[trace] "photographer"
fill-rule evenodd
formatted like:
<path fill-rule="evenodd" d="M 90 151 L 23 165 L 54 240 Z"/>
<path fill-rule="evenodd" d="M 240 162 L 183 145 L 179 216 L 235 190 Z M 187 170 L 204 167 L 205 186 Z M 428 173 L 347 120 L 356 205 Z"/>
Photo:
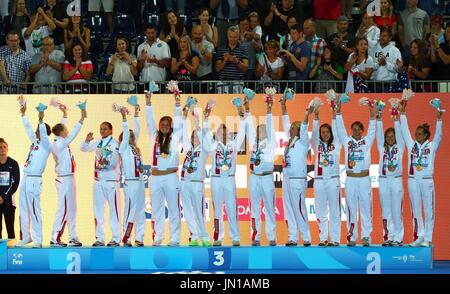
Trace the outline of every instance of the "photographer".
<path fill-rule="evenodd" d="M 128 48 L 128 40 L 124 37 L 120 36 L 116 38 L 116 52 L 109 58 L 109 62 L 106 71 L 107 76 L 112 74 L 112 81 L 117 84 L 114 85 L 114 92 L 119 93 L 127 93 L 135 91 L 134 78 L 137 74 L 137 60 L 135 56 L 127 52 Z"/>
<path fill-rule="evenodd" d="M 248 69 L 245 78 L 247 80 L 253 80 L 257 62 L 256 57 L 256 53 L 262 51 L 262 45 L 260 35 L 250 30 L 250 22 L 248 17 L 241 17 L 239 21 L 239 42 L 241 46 L 247 48 L 248 54 Z"/>

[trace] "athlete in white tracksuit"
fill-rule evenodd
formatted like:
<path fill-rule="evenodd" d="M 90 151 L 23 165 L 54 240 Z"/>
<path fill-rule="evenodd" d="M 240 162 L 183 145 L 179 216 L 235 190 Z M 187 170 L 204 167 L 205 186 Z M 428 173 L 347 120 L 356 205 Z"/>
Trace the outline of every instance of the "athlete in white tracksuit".
<path fill-rule="evenodd" d="M 367 134 L 364 138 L 362 134 L 364 130 L 361 122 L 354 122 L 352 125 L 352 136 L 348 136 L 346 131 L 340 109 L 338 105 L 336 119 L 338 136 L 344 148 L 345 154 L 345 165 L 347 172 L 347 177 L 345 183 L 347 228 L 348 232 L 347 236 L 348 246 L 355 246 L 358 235 L 358 206 L 360 211 L 362 241 L 364 246 L 369 246 L 371 241 L 372 223 L 372 197 L 371 182 L 369 172 L 371 161 L 371 149 L 375 136 L 376 123 L 375 118 L 375 111 L 373 107 L 370 107 L 370 120 Z"/>
<path fill-rule="evenodd" d="M 309 225 L 308 214 L 305 202 L 307 185 L 307 165 L 306 161 L 309 146 L 308 125 L 308 120 L 310 112 L 307 111 L 303 123 L 296 121 L 291 125 L 288 113 L 286 107 L 286 101 L 282 99 L 282 122 L 284 131 L 289 139 L 289 143 L 284 152 L 283 169 L 283 183 L 282 190 L 285 218 L 288 228 L 288 241 L 285 246 L 296 246 L 299 238 L 298 231 L 300 230 L 302 237 L 304 246 L 311 246 L 311 237 Z"/>
<path fill-rule="evenodd" d="M 402 175 L 402 160 L 404 149 L 404 142 L 401 134 L 400 123 L 396 116 L 394 123 L 395 128 L 389 128 L 383 135 L 383 123 L 380 116 L 377 122 L 376 136 L 379 155 L 379 195 L 382 212 L 383 236 L 383 246 L 400 246 L 403 241 L 404 230 L 402 217 L 403 197 L 404 193 Z"/>
<path fill-rule="evenodd" d="M 210 237 L 206 228 L 204 218 L 204 191 L 205 167 L 209 152 L 204 148 L 202 143 L 203 139 L 203 135 L 197 120 L 195 129 L 190 136 L 188 129 L 189 122 L 184 115 L 183 122 L 183 152 L 184 160 L 181 171 L 181 194 L 183 213 L 189 230 L 191 234 L 190 239 L 190 246 L 198 246 L 198 240 L 201 240 L 203 246 L 211 246 Z M 186 111 L 183 113 L 186 115 Z"/>
<path fill-rule="evenodd" d="M 112 136 L 112 125 L 108 122 L 103 122 L 100 126 L 100 131 L 101 139 L 93 140 L 93 133 L 88 134 L 85 141 L 82 142 L 80 149 L 83 152 L 95 152 L 93 197 L 95 232 L 96 241 L 93 246 L 105 246 L 105 229 L 104 210 L 105 202 L 108 202 L 109 208 L 109 218 L 112 234 L 112 239 L 107 246 L 119 246 L 121 233 L 120 222 L 120 215 L 121 209 L 119 181 L 120 174 L 119 147 L 118 143 Z"/>
<path fill-rule="evenodd" d="M 130 237 L 134 226 L 135 228 L 135 246 L 143 246 L 145 226 L 145 186 L 143 174 L 144 172 L 140 149 L 136 145 L 140 135 L 139 106 L 136 105 L 134 119 L 134 132 L 130 130 L 125 111 L 122 112 L 123 122 L 123 132 L 119 139 L 119 151 L 121 162 L 122 175 L 124 179 L 123 187 L 124 193 L 124 203 L 123 232 L 122 243 L 126 246 L 131 246 Z"/>
<path fill-rule="evenodd" d="M 214 241 L 213 246 L 221 246 L 224 236 L 223 211 L 223 203 L 225 202 L 229 228 L 230 237 L 233 246 L 240 246 L 240 235 L 238 223 L 238 219 L 236 197 L 236 182 L 235 177 L 238 152 L 245 138 L 245 128 L 246 124 L 244 118 L 241 118 L 238 132 L 235 138 L 227 130 L 226 126 L 222 123 L 219 127 L 214 138 L 209 131 L 209 122 L 206 117 L 203 123 L 204 145 L 207 150 L 212 153 L 211 180 L 211 187 L 214 212 L 214 232 L 213 239 Z"/>
<path fill-rule="evenodd" d="M 268 104 L 267 109 L 266 125 L 262 124 L 258 125 L 256 134 L 252 117 L 249 111 L 249 104 L 246 102 L 247 110 L 247 120 L 250 156 L 250 196 L 251 218 L 251 240 L 253 246 L 259 246 L 261 238 L 261 200 L 263 200 L 265 212 L 265 218 L 266 236 L 269 241 L 269 245 L 276 246 L 276 232 L 275 203 L 276 199 L 274 182 L 273 178 L 274 160 L 276 145 L 276 141 L 275 130 L 273 124 L 272 109 L 272 104 Z"/>
<path fill-rule="evenodd" d="M 340 242 L 341 228 L 341 204 L 339 166 L 341 149 L 342 145 L 337 136 L 336 124 L 335 117 L 333 117 L 332 126 L 325 124 L 319 127 L 319 110 L 315 111 L 315 118 L 313 122 L 312 141 L 312 145 L 315 155 L 314 185 L 315 197 L 315 209 L 319 230 L 319 246 L 339 246 Z M 327 241 L 330 236 L 330 242 Z"/>
<path fill-rule="evenodd" d="M 413 221 L 413 234 L 414 242 L 409 245 L 414 246 L 422 246 L 427 247 L 431 245 L 435 216 L 435 193 L 433 177 L 434 171 L 434 163 L 439 146 L 442 139 L 442 124 L 441 115 L 443 114 L 438 112 L 437 117 L 436 129 L 433 141 L 429 141 L 430 134 L 428 124 L 418 126 L 415 133 L 415 140 L 412 139 L 409 130 L 406 116 L 403 112 L 400 117 L 402 134 L 408 149 L 408 189 L 411 205 Z M 425 227 L 422 217 L 422 202 L 425 218 Z"/>
<path fill-rule="evenodd" d="M 22 122 L 27 135 L 31 142 L 30 150 L 23 169 L 23 178 L 20 184 L 20 201 L 19 205 L 20 219 L 20 241 L 17 245 L 20 247 L 34 241 L 33 247 L 42 248 L 42 221 L 40 200 L 40 196 L 42 189 L 42 175 L 46 166 L 48 158 L 51 152 L 51 144 L 48 137 L 50 133 L 50 127 L 43 122 L 44 115 L 43 111 L 39 113 L 39 122 L 38 131 L 34 132 L 29 120 L 25 113 L 27 107 L 21 107 L 22 118 Z M 30 222 L 32 227 L 30 232 Z"/>
<path fill-rule="evenodd" d="M 69 237 L 69 246 L 82 246 L 78 239 L 76 228 L 77 207 L 76 192 L 75 171 L 76 167 L 75 160 L 69 146 L 80 132 L 86 113 L 82 111 L 81 119 L 75 125 L 69 135 L 67 128 L 67 118 L 65 109 L 62 109 L 64 115 L 60 124 L 55 125 L 52 130 L 55 136 L 52 146 L 52 152 L 55 162 L 56 186 L 58 197 L 58 204 L 55 216 L 50 245 L 56 247 L 64 247 L 68 245 L 61 240 L 67 222 L 68 223 Z"/>
<path fill-rule="evenodd" d="M 146 116 L 147 126 L 151 142 L 152 181 L 151 182 L 151 200 L 153 235 L 153 246 L 160 246 L 164 238 L 165 224 L 165 202 L 167 203 L 169 216 L 170 240 L 168 246 L 178 246 L 180 241 L 180 234 L 181 222 L 179 198 L 180 186 L 177 174 L 179 162 L 179 148 L 182 136 L 181 117 L 181 109 L 178 99 L 176 103 L 174 123 L 172 128 L 172 119 L 168 116 L 160 118 L 158 131 L 154 117 L 150 94 L 146 94 L 147 111 Z"/>

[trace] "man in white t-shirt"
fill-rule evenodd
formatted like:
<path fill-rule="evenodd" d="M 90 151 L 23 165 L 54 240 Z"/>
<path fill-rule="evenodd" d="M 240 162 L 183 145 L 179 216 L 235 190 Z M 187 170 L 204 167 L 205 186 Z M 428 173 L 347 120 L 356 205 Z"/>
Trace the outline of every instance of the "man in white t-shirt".
<path fill-rule="evenodd" d="M 51 35 L 56 26 L 53 20 L 47 16 L 47 15 L 41 7 L 39 7 L 36 13 L 33 17 L 30 25 L 22 30 L 22 34 L 25 42 L 26 50 L 27 54 L 32 58 L 36 54 L 42 52 L 43 39 L 48 36 Z"/>
<path fill-rule="evenodd" d="M 145 30 L 146 40 L 144 43 L 140 44 L 137 51 L 138 57 L 138 70 L 140 73 L 140 81 L 146 82 L 151 81 L 165 81 L 166 77 L 166 68 L 169 68 L 171 57 L 169 46 L 158 38 L 156 34 L 156 29 L 154 25 L 149 24 Z"/>
<path fill-rule="evenodd" d="M 197 52 L 199 54 L 200 62 L 197 72 L 198 80 L 212 80 L 212 62 L 214 49 L 214 45 L 210 42 L 204 39 L 204 33 L 201 25 L 195 25 L 192 30 L 192 39 L 191 44 L 192 50 Z"/>

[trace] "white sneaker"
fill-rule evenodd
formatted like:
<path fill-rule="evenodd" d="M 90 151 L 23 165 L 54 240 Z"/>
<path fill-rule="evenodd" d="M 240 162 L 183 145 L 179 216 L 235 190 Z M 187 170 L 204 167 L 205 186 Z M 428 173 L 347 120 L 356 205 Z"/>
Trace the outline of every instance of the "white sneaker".
<path fill-rule="evenodd" d="M 155 240 L 152 245 L 153 246 L 161 246 L 162 242 L 161 240 Z"/>
<path fill-rule="evenodd" d="M 418 246 L 423 247 L 430 247 L 431 246 L 431 242 L 428 241 L 424 241 Z"/>
<path fill-rule="evenodd" d="M 33 248 L 42 248 L 42 244 L 40 243 L 34 243 L 32 247 Z"/>
<path fill-rule="evenodd" d="M 420 244 L 424 242 L 423 238 L 418 238 L 417 240 L 409 244 L 409 247 L 417 247 L 421 246 L 422 245 Z"/>
<path fill-rule="evenodd" d="M 167 246 L 172 247 L 178 247 L 179 246 L 179 242 L 174 241 L 170 241 Z"/>
<path fill-rule="evenodd" d="M 18 244 L 17 243 L 16 247 L 26 247 L 24 246 L 32 242 L 32 240 L 30 239 L 26 240 L 20 240 Z"/>

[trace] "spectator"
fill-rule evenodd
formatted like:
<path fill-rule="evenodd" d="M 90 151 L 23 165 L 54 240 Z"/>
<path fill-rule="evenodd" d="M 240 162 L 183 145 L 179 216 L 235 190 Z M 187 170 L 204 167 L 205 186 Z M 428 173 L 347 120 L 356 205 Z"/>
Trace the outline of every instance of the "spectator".
<path fill-rule="evenodd" d="M 330 37 L 327 43 L 332 53 L 333 59 L 336 65 L 336 70 L 339 72 L 345 72 L 344 67 L 350 54 L 354 51 L 355 39 L 353 35 L 348 32 L 349 25 L 348 20 L 345 16 L 340 16 L 337 22 L 338 32 L 330 36 Z"/>
<path fill-rule="evenodd" d="M 431 25 L 431 29 L 429 33 L 427 34 L 425 38 L 429 43 L 429 44 L 433 44 L 435 39 L 437 40 L 438 44 L 445 42 L 445 38 L 444 36 L 445 32 L 442 26 L 443 24 L 443 19 L 441 15 L 437 14 L 432 16 L 431 15 L 430 21 Z"/>
<path fill-rule="evenodd" d="M 67 28 L 64 31 L 64 41 L 65 49 L 68 50 L 75 44 L 79 43 L 83 46 L 86 52 L 90 52 L 89 51 L 91 44 L 91 38 L 90 29 L 84 26 L 80 16 L 72 16 L 69 20 Z"/>
<path fill-rule="evenodd" d="M 358 38 L 356 44 L 356 51 L 350 54 L 347 62 L 345 65 L 345 69 L 348 73 L 346 90 L 344 91 L 347 93 L 357 93 L 368 92 L 368 87 L 365 81 L 370 80 L 374 67 L 374 63 L 372 57 L 368 55 L 368 42 L 366 38 Z"/>
<path fill-rule="evenodd" d="M 269 40 L 265 45 L 265 54 L 261 54 L 258 59 L 255 74 L 256 78 L 261 80 L 263 82 L 270 82 L 274 80 L 279 80 L 283 79 L 284 73 L 284 64 L 282 59 L 278 55 L 279 50 L 280 48 L 278 42 L 274 40 Z M 262 88 L 265 88 L 264 84 Z"/>
<path fill-rule="evenodd" d="M 185 0 L 164 0 L 165 7 L 166 11 L 168 10 L 172 10 L 177 11 L 179 15 L 184 15 L 185 13 Z"/>
<path fill-rule="evenodd" d="M 30 76 L 34 76 L 35 85 L 33 87 L 33 94 L 52 94 L 61 93 L 61 85 L 54 85 L 61 82 L 62 72 L 65 60 L 65 57 L 62 51 L 55 49 L 54 41 L 52 37 L 48 36 L 43 39 L 43 48 L 42 52 L 36 54 L 32 59 L 30 69 Z"/>
<path fill-rule="evenodd" d="M 171 62 L 171 72 L 174 78 L 178 81 L 192 81 L 197 80 L 197 71 L 199 67 L 200 60 L 198 55 L 196 51 L 192 51 L 191 46 L 191 42 L 189 36 L 184 36 L 180 38 L 179 51 L 172 57 Z M 180 83 L 180 91 L 187 93 L 192 93 L 193 89 L 193 84 Z"/>
<path fill-rule="evenodd" d="M 396 16 L 394 11 L 394 7 L 391 0 L 381 0 L 381 15 L 379 16 L 373 16 L 372 18 L 377 27 L 381 30 L 383 27 L 387 27 L 391 30 L 392 34 L 392 35 L 396 35 L 397 31 L 397 16 Z"/>
<path fill-rule="evenodd" d="M 227 34 L 228 38 L 228 46 L 225 48 L 219 48 L 216 52 L 216 57 L 215 68 L 218 75 L 219 80 L 229 81 L 232 80 L 243 80 L 248 68 L 248 52 L 246 47 L 240 45 L 239 40 L 239 30 L 235 27 L 230 27 Z M 241 92 L 241 86 L 239 85 L 236 90 L 234 86 L 232 92 Z M 221 92 L 227 92 L 226 90 Z"/>
<path fill-rule="evenodd" d="M 366 11 L 363 15 L 363 17 L 362 22 L 357 32 L 356 33 L 356 38 L 366 38 L 368 42 L 368 51 L 370 56 L 371 56 L 375 55 L 373 51 L 375 47 L 379 42 L 380 33 L 380 29 L 375 25 L 371 16 L 370 17 Z"/>
<path fill-rule="evenodd" d="M 316 26 L 315 22 L 311 19 L 307 19 L 304 23 L 303 29 L 304 31 L 305 38 L 311 45 L 311 56 L 309 64 L 310 64 L 310 70 L 314 67 L 316 63 L 316 59 L 317 59 L 323 55 L 324 48 L 327 46 L 326 42 L 324 39 L 320 38 L 316 35 Z"/>
<path fill-rule="evenodd" d="M 352 12 L 353 8 L 354 0 L 342 0 L 341 3 L 343 11 L 343 12 L 348 19 L 352 19 Z M 323 8 L 326 9 L 326 7 Z"/>
<path fill-rule="evenodd" d="M 248 55 L 248 67 L 247 72 L 244 79 L 249 80 L 253 80 L 254 72 L 256 68 L 256 53 L 262 50 L 262 44 L 260 38 L 260 36 L 251 31 L 250 32 L 249 19 L 244 16 L 239 19 L 239 42 L 242 47 L 246 48 Z"/>
<path fill-rule="evenodd" d="M 309 64 L 311 57 L 311 44 L 304 39 L 303 31 L 301 24 L 295 24 L 290 30 L 291 36 L 292 34 L 293 43 L 289 46 L 288 51 L 284 50 L 279 53 L 285 59 L 285 63 L 287 63 L 287 78 L 290 80 L 308 80 L 309 68 L 310 70 Z M 300 91 L 300 84 L 296 84 L 296 91 Z"/>
<path fill-rule="evenodd" d="M 69 20 L 66 12 L 66 8 L 57 0 L 47 0 L 47 5 L 44 10 L 48 17 L 53 20 L 56 26 L 55 30 L 53 32 L 52 36 L 54 40 L 55 47 L 57 50 L 64 51 L 64 31 L 67 27 Z"/>
<path fill-rule="evenodd" d="M 376 81 L 386 82 L 387 81 L 391 81 L 396 80 L 399 67 L 402 63 L 402 58 L 400 50 L 395 46 L 395 42 L 392 41 L 392 32 L 385 26 L 381 31 L 380 38 L 379 42 L 373 51 L 372 59 L 374 60 L 374 71 L 372 74 L 372 79 Z M 389 88 L 389 85 L 383 83 L 382 85 L 377 85 L 376 92 L 387 92 Z"/>
<path fill-rule="evenodd" d="M 400 13 L 398 28 L 400 41 L 405 53 L 404 55 L 408 54 L 408 49 L 412 41 L 416 39 L 423 39 L 430 30 L 429 21 L 429 17 L 427 13 L 417 7 L 418 0 L 407 0 L 407 8 Z"/>
<path fill-rule="evenodd" d="M 284 41 L 281 49 L 285 49 L 289 48 L 289 47 L 292 43 L 292 36 L 290 33 L 290 28 L 291 28 L 296 24 L 298 23 L 296 17 L 294 16 L 290 17 L 289 17 L 287 22 L 289 30 L 286 36 L 285 41 Z"/>
<path fill-rule="evenodd" d="M 26 28 L 22 30 L 26 49 L 27 53 L 31 58 L 37 53 L 41 52 L 42 48 L 42 42 L 43 38 L 50 35 L 56 27 L 55 23 L 45 13 L 43 9 L 39 7 L 35 15 L 33 16 L 31 24 Z"/>
<path fill-rule="evenodd" d="M 115 83 L 113 87 L 115 93 L 129 93 L 135 91 L 134 78 L 137 74 L 137 60 L 135 56 L 129 53 L 129 44 L 127 38 L 122 36 L 118 36 L 115 41 L 116 45 L 116 52 L 110 57 L 108 61 L 108 65 L 106 69 L 106 73 L 108 76 L 112 74 L 112 81 Z"/>
<path fill-rule="evenodd" d="M 27 12 L 25 4 L 25 0 L 15 0 L 12 9 L 12 14 L 7 16 L 3 20 L 3 31 L 5 34 L 10 31 L 13 30 L 19 33 L 21 46 L 24 50 L 25 46 L 24 41 L 22 33 L 23 29 L 30 26 L 31 22 L 30 17 Z"/>
<path fill-rule="evenodd" d="M 72 85 L 66 89 L 66 93 L 85 93 L 88 91 L 88 87 L 86 85 L 82 85 L 82 83 L 86 83 L 91 80 L 93 73 L 93 66 L 92 62 L 88 59 L 88 55 L 81 44 L 74 44 L 69 52 L 64 64 L 63 80 Z"/>
<path fill-rule="evenodd" d="M 289 17 L 296 17 L 297 20 L 303 22 L 304 19 L 302 11 L 297 9 L 294 4 L 294 0 L 281 0 L 281 6 L 276 6 L 273 2 L 270 9 L 270 13 L 266 17 L 264 21 L 264 26 L 269 29 L 267 33 L 270 40 L 271 39 L 278 40 L 279 38 L 278 34 L 283 35 L 287 35 L 290 30 L 287 23 Z"/>
<path fill-rule="evenodd" d="M 337 32 L 337 21 L 340 16 L 345 14 L 344 8 L 340 5 L 343 0 L 313 0 L 314 18 L 316 22 L 317 34 L 320 37 L 326 39 Z"/>
<path fill-rule="evenodd" d="M 218 31 L 216 27 L 209 24 L 210 17 L 210 13 L 208 8 L 202 8 L 199 12 L 199 18 L 201 27 L 203 31 L 204 38 L 208 41 L 213 44 L 213 45 L 215 49 L 218 45 Z"/>
<path fill-rule="evenodd" d="M 171 10 L 166 12 L 164 15 L 162 27 L 160 34 L 160 39 L 165 42 L 169 45 L 171 56 L 175 55 L 178 50 L 178 46 L 180 37 L 187 34 L 186 28 L 184 26 L 182 21 L 179 17 L 174 11 Z"/>
<path fill-rule="evenodd" d="M 17 92 L 20 93 L 24 91 L 24 88 L 16 85 L 8 86 L 12 83 L 22 83 L 28 81 L 29 77 L 30 58 L 26 52 L 20 48 L 19 43 L 20 41 L 18 32 L 10 31 L 6 36 L 6 41 L 7 45 L 0 48 L 0 70 L 1 84 L 5 85 L 2 90 L 4 94 Z"/>
<path fill-rule="evenodd" d="M 197 72 L 198 79 L 204 81 L 211 80 L 213 79 L 212 66 L 212 61 L 213 57 L 214 47 L 213 43 L 207 41 L 204 37 L 204 32 L 201 25 L 196 25 L 192 30 L 192 43 L 191 41 L 192 50 L 198 54 L 200 61 L 199 66 Z"/>
<path fill-rule="evenodd" d="M 270 12 L 270 8 L 273 2 L 274 3 L 279 1 L 267 0 L 249 0 L 248 3 L 248 11 L 252 11 L 257 13 L 260 21 L 264 22 L 265 19 Z M 260 24 L 261 26 L 264 24 Z"/>
<path fill-rule="evenodd" d="M 218 32 L 218 47 L 222 48 L 227 46 L 228 30 L 229 27 L 238 25 L 239 16 L 243 15 L 243 13 L 247 8 L 248 4 L 248 0 L 210 0 L 210 7 L 212 10 L 216 10 L 217 21 L 216 21 Z"/>
<path fill-rule="evenodd" d="M 444 42 L 440 44 L 437 38 L 432 38 L 433 42 L 431 44 L 431 59 L 435 66 L 436 71 L 435 74 L 436 78 L 440 80 L 450 80 L 450 24 L 447 24 L 444 35 Z"/>
<path fill-rule="evenodd" d="M 259 16 L 257 12 L 251 12 L 248 17 L 249 19 L 250 31 L 259 36 L 258 38 L 261 39 L 261 38 L 263 34 L 259 19 Z"/>
<path fill-rule="evenodd" d="M 18 188 L 20 180 L 20 169 L 17 161 L 8 156 L 8 143 L 2 138 L 0 138 L 0 239 L 2 239 L 2 223 L 4 218 L 9 241 L 15 239 L 14 225 L 16 204 L 14 195 Z"/>
<path fill-rule="evenodd" d="M 93 13 L 93 14 L 97 15 L 100 13 L 100 9 L 101 5 L 103 7 L 103 11 L 106 12 L 109 31 L 111 33 L 113 30 L 113 18 L 114 0 L 89 0 L 88 5 L 88 11 Z"/>
<path fill-rule="evenodd" d="M 427 51 L 427 42 L 420 39 L 416 39 L 411 42 L 410 47 L 410 53 L 408 66 L 407 68 L 409 77 L 411 81 L 420 80 L 424 80 L 428 79 L 431 69 L 432 64 Z M 429 84 L 424 84 L 420 82 L 418 83 L 412 83 L 412 87 L 413 91 L 417 92 L 430 91 Z"/>
<path fill-rule="evenodd" d="M 342 81 L 344 76 L 343 77 L 343 72 L 338 72 L 336 65 L 333 61 L 332 52 L 329 47 L 325 47 L 322 55 L 317 58 L 315 65 L 311 70 L 309 74 L 309 79 L 316 80 L 315 85 L 315 93 L 324 93 L 330 89 L 336 89 L 337 91 L 336 83 L 324 82 L 322 81 L 335 81 L 337 80 Z"/>
<path fill-rule="evenodd" d="M 157 38 L 155 26 L 150 24 L 147 27 L 145 31 L 146 41 L 138 46 L 137 55 L 138 53 L 138 69 L 140 72 L 140 81 L 146 82 L 153 81 L 157 82 L 166 80 L 166 68 L 169 68 L 171 56 L 169 46 L 163 41 Z"/>

